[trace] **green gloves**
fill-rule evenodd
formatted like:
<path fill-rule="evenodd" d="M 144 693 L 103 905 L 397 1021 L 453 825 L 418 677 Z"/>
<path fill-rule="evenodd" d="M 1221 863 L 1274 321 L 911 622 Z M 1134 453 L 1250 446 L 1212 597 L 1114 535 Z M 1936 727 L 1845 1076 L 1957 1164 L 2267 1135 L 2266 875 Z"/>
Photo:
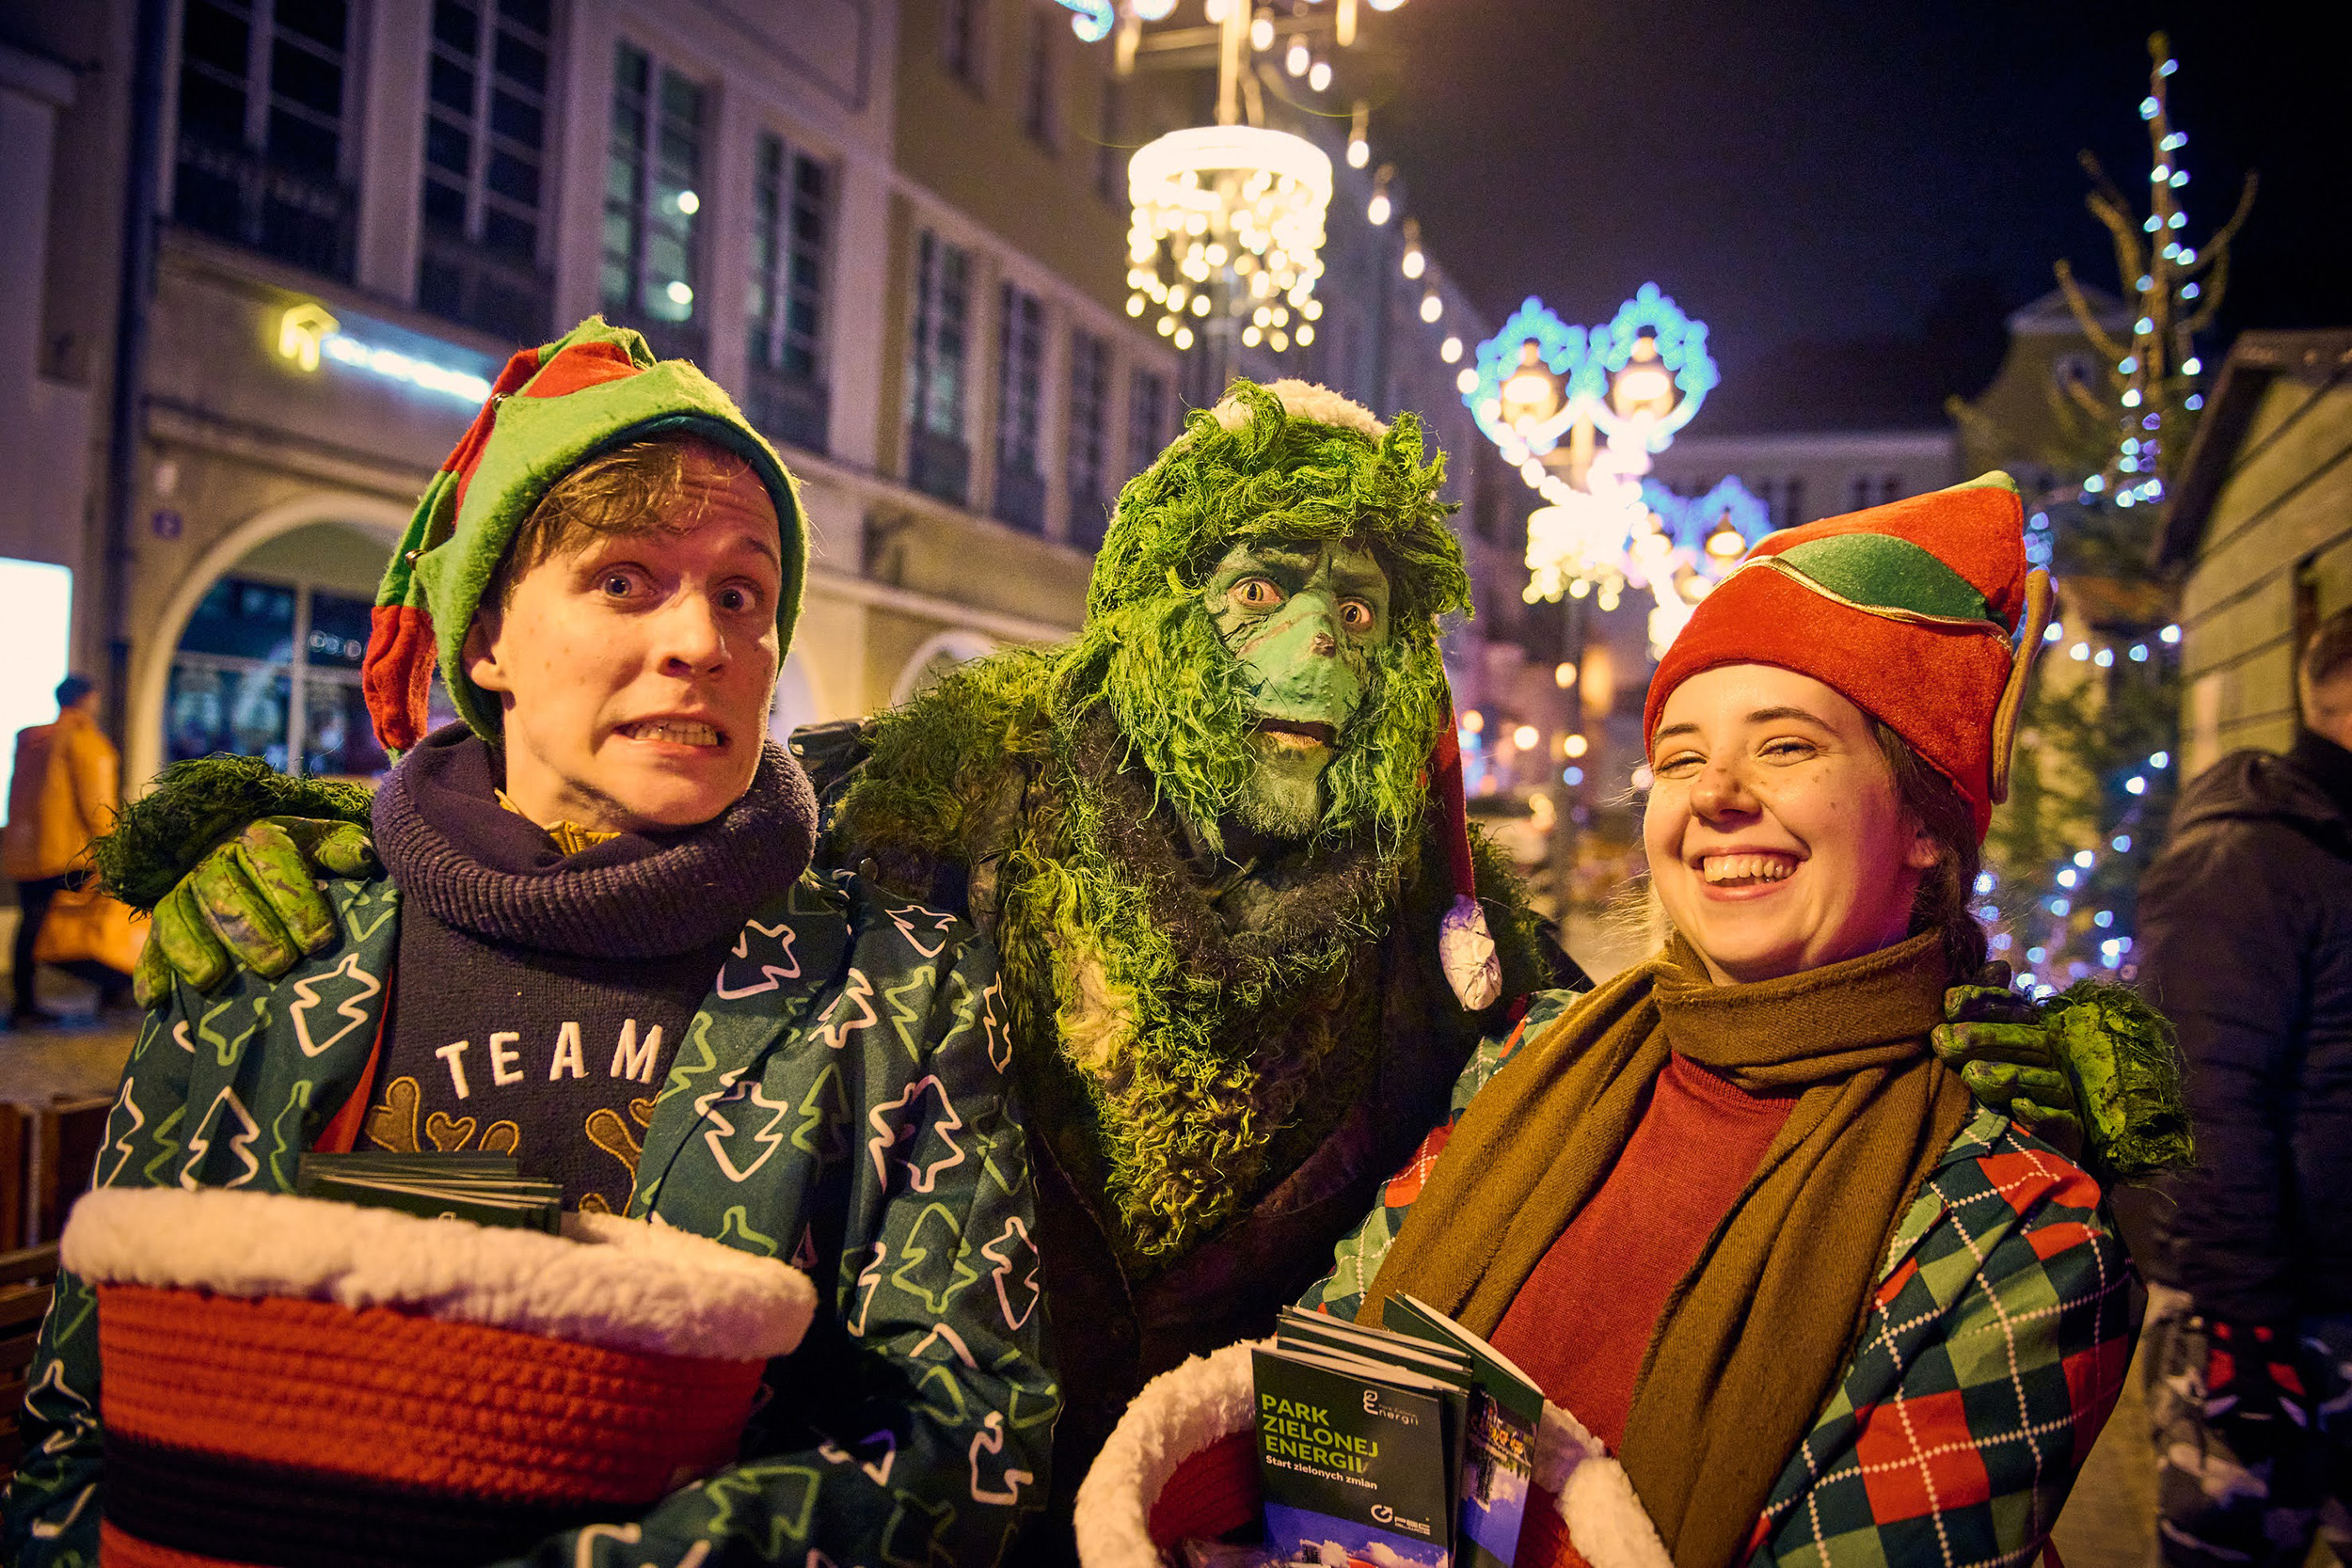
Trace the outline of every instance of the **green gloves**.
<path fill-rule="evenodd" d="M 153 913 L 153 930 L 133 980 L 139 1004 L 151 1006 L 168 991 L 174 973 L 200 990 L 218 985 L 237 966 L 274 978 L 336 939 L 335 922 L 316 877 L 361 877 L 376 872 L 364 788 L 278 775 L 256 759 L 215 757 L 173 765 L 93 848 L 103 879 L 118 897 Z M 1981 1104 L 2011 1116 L 2109 1184 L 2187 1164 L 2194 1151 L 2181 1088 L 2177 1053 L 2169 1022 L 2126 987 L 2088 979 L 2040 1005 L 2011 990 L 2010 965 L 1996 961 L 1946 995 L 1946 1021 L 1932 1031 L 1932 1046 Z"/>
<path fill-rule="evenodd" d="M 303 956 L 326 948 L 337 936 L 333 914 L 313 876 L 363 877 L 377 870 L 369 830 L 355 822 L 279 816 L 260 818 L 206 855 L 154 908 L 152 932 L 134 976 L 134 992 L 141 1006 L 151 1006 L 168 991 L 172 971 L 201 990 L 211 989 L 230 974 L 232 964 L 275 979 Z"/>
<path fill-rule="evenodd" d="M 1945 994 L 1946 1022 L 1933 1030 L 1931 1040 L 1939 1057 L 1957 1071 L 1976 1100 L 2022 1122 L 2071 1158 L 2081 1159 L 2085 1131 L 2074 1087 L 2041 1008 L 2030 998 L 2010 990 L 2010 965 L 1997 960 L 1985 966 L 1973 984 L 1954 987 Z"/>
<path fill-rule="evenodd" d="M 2171 1029 L 2164 1018 L 2125 986 L 2086 979 L 2041 1006 L 2010 990 L 2009 964 L 1989 963 L 1973 983 L 1946 992 L 1946 1022 L 1931 1033 L 1933 1048 L 1981 1103 L 2010 1116 L 2089 1169 L 2103 1184 L 2137 1180 L 2190 1163 L 2195 1151 L 2181 1091 L 2179 1064 Z"/>
<path fill-rule="evenodd" d="M 219 755 L 173 763 L 89 847 L 103 883 L 111 895 L 153 917 L 153 928 L 132 981 L 139 1005 L 151 1007 L 168 990 L 173 971 L 201 989 L 219 984 L 234 962 L 274 978 L 285 972 L 301 953 L 322 949 L 335 936 L 332 915 L 312 877 L 371 875 L 375 865 L 368 827 L 373 795 L 364 785 L 281 775 L 259 758 Z"/>

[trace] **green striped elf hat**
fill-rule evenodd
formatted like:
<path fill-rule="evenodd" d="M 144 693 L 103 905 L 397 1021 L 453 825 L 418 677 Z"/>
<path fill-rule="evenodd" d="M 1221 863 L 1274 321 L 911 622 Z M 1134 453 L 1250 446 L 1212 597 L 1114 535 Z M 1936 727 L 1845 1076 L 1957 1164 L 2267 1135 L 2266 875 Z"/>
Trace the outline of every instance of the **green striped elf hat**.
<path fill-rule="evenodd" d="M 425 732 L 430 677 L 437 661 L 458 714 L 475 733 L 495 741 L 500 733 L 500 706 L 466 678 L 460 651 L 483 593 L 519 529 L 555 482 L 585 461 L 628 442 L 667 436 L 700 436 L 745 459 L 766 485 L 779 519 L 783 582 L 776 619 L 782 643 L 788 648 L 806 575 L 807 524 L 793 477 L 724 391 L 689 361 L 657 359 L 641 335 L 593 316 L 558 341 L 513 355 L 486 402 L 421 499 L 379 588 L 363 670 L 363 691 L 378 739 L 394 752 L 412 748 Z"/>

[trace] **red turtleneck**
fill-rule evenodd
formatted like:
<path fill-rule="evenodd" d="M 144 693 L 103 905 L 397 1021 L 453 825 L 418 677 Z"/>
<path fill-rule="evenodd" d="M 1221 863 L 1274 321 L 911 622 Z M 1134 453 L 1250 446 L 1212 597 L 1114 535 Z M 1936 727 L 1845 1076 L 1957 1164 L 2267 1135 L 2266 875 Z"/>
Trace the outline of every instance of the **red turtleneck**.
<path fill-rule="evenodd" d="M 1689 1273 L 1755 1173 L 1795 1104 L 1795 1096 L 1753 1096 L 1679 1054 L 1671 1056 L 1619 1161 L 1590 1201 L 1565 1228 L 1519 1291 L 1493 1337 L 1496 1347 L 1535 1378 L 1549 1400 L 1570 1412 L 1614 1451 L 1620 1448 L 1639 1370 L 1660 1314 L 1675 1287 Z"/>

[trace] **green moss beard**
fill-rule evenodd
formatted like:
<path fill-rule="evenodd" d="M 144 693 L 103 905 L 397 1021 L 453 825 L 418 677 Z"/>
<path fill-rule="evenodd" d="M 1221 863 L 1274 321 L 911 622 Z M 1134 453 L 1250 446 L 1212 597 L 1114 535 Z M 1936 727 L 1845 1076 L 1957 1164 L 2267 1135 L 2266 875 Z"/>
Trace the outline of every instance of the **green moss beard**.
<path fill-rule="evenodd" d="M 1240 828 L 1262 838 L 1290 843 L 1311 836 L 1324 813 L 1322 776 L 1331 753 L 1327 747 L 1297 747 L 1287 738 L 1260 734 L 1248 737 L 1253 765 L 1232 811 Z"/>
<path fill-rule="evenodd" d="M 1423 768 L 1448 707 L 1445 677 L 1432 626 L 1402 622 L 1365 659 L 1364 690 L 1320 767 L 1267 767 L 1261 748 L 1280 744 L 1256 731 L 1255 683 L 1224 641 L 1204 594 L 1189 593 L 1098 615 L 1063 666 L 1064 698 L 1079 709 L 1103 700 L 1157 789 L 1205 846 L 1221 850 L 1228 823 L 1279 841 L 1333 840 L 1369 830 L 1396 844 L 1417 831 L 1426 796 Z"/>

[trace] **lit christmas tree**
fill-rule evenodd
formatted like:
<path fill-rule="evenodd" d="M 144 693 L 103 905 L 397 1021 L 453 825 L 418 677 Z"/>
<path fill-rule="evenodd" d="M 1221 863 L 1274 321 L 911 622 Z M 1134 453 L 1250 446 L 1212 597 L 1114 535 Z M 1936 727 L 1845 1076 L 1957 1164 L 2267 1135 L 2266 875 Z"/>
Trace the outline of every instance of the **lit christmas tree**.
<path fill-rule="evenodd" d="M 2164 33 L 2152 35 L 2150 90 L 2138 106 L 2151 141 L 2150 213 L 2142 219 L 2088 150 L 2079 156 L 2097 186 L 2087 204 L 2111 233 L 2121 279 L 2128 280 L 2137 307 L 2128 344 L 2108 333 L 2062 259 L 2056 275 L 2086 336 L 2113 367 L 2105 404 L 2085 383 L 2069 383 L 2069 392 L 2094 420 L 2116 432 L 2099 467 L 2079 482 L 2086 497 L 2108 497 L 2119 512 L 2162 500 L 2168 477 L 2185 452 L 2194 415 L 2202 407 L 2201 371 L 2194 338 L 2212 323 L 2227 286 L 2229 245 L 2249 213 L 2258 182 L 2249 173 L 2234 214 L 2201 250 L 2186 244 L 2187 216 L 2180 195 L 2190 181 L 2185 157 L 2188 137 L 2170 124 L 2166 84 L 2178 68 Z"/>
<path fill-rule="evenodd" d="M 2138 107 L 2152 145 L 2146 214 L 2113 184 L 2092 153 L 2080 156 L 2095 185 L 2087 204 L 2111 234 L 2130 319 L 2129 339 L 2111 329 L 2063 260 L 2056 274 L 2077 323 L 2106 369 L 2094 377 L 2056 379 L 2047 427 L 2022 437 L 1955 404 L 1964 433 L 1978 451 L 2058 476 L 2047 492 L 2028 499 L 2027 555 L 2059 578 L 2061 622 L 2049 627 L 2041 677 L 2022 719 L 2010 800 L 1995 815 L 1979 887 L 1986 919 L 2006 923 L 1994 946 L 2036 989 L 2058 989 L 2091 974 L 2133 974 L 2137 885 L 2162 835 L 2175 792 L 2179 691 L 2172 592 L 2149 564 L 2158 506 L 2186 450 L 2204 399 L 2197 336 L 2210 325 L 2227 285 L 2229 245 L 2251 208 L 2256 181 L 2249 174 L 2233 216 L 2200 247 L 2189 244 L 2184 200 L 2187 136 L 2169 122 L 2166 87 L 2178 66 L 2162 33 L 2152 36 L 2149 92 Z"/>

